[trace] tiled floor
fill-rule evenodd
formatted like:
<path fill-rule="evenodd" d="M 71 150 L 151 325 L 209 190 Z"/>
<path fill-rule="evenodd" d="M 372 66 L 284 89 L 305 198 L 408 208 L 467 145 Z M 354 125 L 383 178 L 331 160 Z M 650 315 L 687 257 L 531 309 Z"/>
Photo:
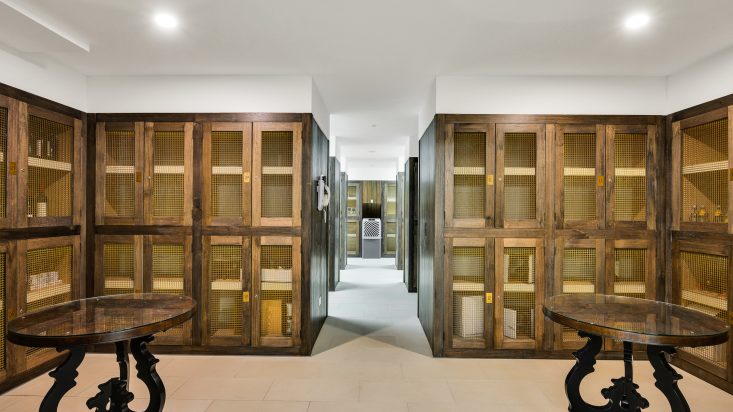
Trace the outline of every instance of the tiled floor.
<path fill-rule="evenodd" d="M 314 356 L 308 358 L 180 356 L 162 356 L 158 369 L 165 380 L 168 396 L 165 410 L 177 412 L 274 411 L 313 412 L 503 411 L 567 411 L 563 385 L 564 376 L 572 365 L 573 360 L 483 360 L 437 359 L 430 357 L 428 345 L 416 316 L 416 295 L 406 293 L 401 272 L 396 271 L 391 260 L 369 261 L 351 259 L 348 270 L 343 272 L 338 291 L 330 296 L 330 316 L 317 342 Z M 110 355 L 89 355 L 80 369 L 79 385 L 63 400 L 62 411 L 86 411 L 84 400 L 96 392 L 96 384 L 115 374 L 115 363 Z M 733 411 L 733 397 L 683 372 L 684 379 L 679 383 L 695 412 Z M 50 378 L 43 376 L 0 397 L 0 411 L 35 411 L 50 384 Z M 622 364 L 616 361 L 600 361 L 583 386 L 587 400 L 601 402 L 599 388 L 608 386 L 610 378 L 622 375 Z M 653 386 L 650 369 L 645 361 L 635 365 L 641 392 L 651 403 L 650 411 L 669 411 L 662 396 Z M 146 399 L 137 399 L 132 406 L 135 411 L 144 409 Z M 142 397 L 141 384 L 135 380 L 131 388 Z"/>

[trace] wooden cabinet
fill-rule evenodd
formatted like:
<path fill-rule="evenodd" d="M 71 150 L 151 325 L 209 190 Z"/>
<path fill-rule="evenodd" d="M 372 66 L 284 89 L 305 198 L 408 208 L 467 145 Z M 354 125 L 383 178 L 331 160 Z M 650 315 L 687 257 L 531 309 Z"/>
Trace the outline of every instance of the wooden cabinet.
<path fill-rule="evenodd" d="M 446 309 L 445 313 L 446 335 L 446 347 L 450 349 L 487 349 L 492 341 L 490 332 L 493 328 L 493 321 L 489 315 L 488 305 L 492 303 L 493 286 L 491 269 L 494 255 L 493 248 L 493 241 L 482 238 L 446 238 L 445 277 L 445 295 Z"/>
<path fill-rule="evenodd" d="M 299 227 L 301 223 L 301 162 L 302 146 L 301 133 L 302 127 L 301 123 L 253 123 L 253 163 L 252 212 L 253 226 L 286 226 Z"/>
<path fill-rule="evenodd" d="M 624 240 L 606 240 L 606 277 L 605 294 L 611 294 L 653 300 L 657 300 L 655 269 L 656 248 L 653 241 L 641 239 L 628 239 Z"/>
<path fill-rule="evenodd" d="M 144 272 L 143 261 L 143 236 L 111 235 L 101 235 L 96 237 L 95 286 L 95 296 L 102 296 L 118 294 L 148 292 L 144 288 L 143 274 L 148 272 Z"/>
<path fill-rule="evenodd" d="M 204 224 L 210 226 L 250 226 L 252 218 L 251 214 L 252 208 L 251 174 L 252 164 L 252 123 L 205 123 L 204 128 L 203 157 L 204 184 L 203 196 Z"/>
<path fill-rule="evenodd" d="M 346 203 L 346 214 L 349 219 L 352 219 L 361 220 L 362 196 L 361 184 L 358 182 L 348 182 L 347 186 Z"/>
<path fill-rule="evenodd" d="M 347 222 L 346 246 L 347 248 L 347 255 L 351 257 L 356 257 L 361 256 L 360 227 L 360 222 L 355 220 L 351 220 Z"/>
<path fill-rule="evenodd" d="M 0 95 L 0 227 L 5 228 L 13 226 L 16 220 L 16 210 L 14 203 L 16 196 L 16 185 L 12 183 L 17 172 L 17 139 L 9 137 L 12 136 L 17 136 L 17 131 L 18 123 L 17 119 L 19 102 L 13 99 Z M 14 172 L 7 166 L 10 164 L 16 164 Z"/>
<path fill-rule="evenodd" d="M 396 182 L 384 182 L 382 189 L 382 222 L 383 226 L 382 253 L 382 257 L 396 257 L 397 249 L 398 226 L 397 217 L 397 186 Z"/>
<path fill-rule="evenodd" d="M 733 232 L 733 224 L 730 220 L 731 197 L 733 181 L 729 180 L 729 170 L 731 162 L 730 140 L 733 135 L 731 131 L 732 126 L 729 120 L 733 111 L 732 106 L 719 109 L 700 115 L 674 122 L 672 126 L 672 174 L 673 178 L 672 191 L 672 207 L 673 223 L 672 228 L 676 230 Z"/>
<path fill-rule="evenodd" d="M 202 308 L 203 321 L 202 325 L 205 335 L 204 344 L 212 346 L 249 346 L 251 341 L 250 327 L 251 301 L 251 240 L 247 237 L 209 236 L 204 239 L 203 255 L 205 280 L 203 289 Z"/>
<path fill-rule="evenodd" d="M 544 248 L 542 239 L 496 239 L 495 273 L 494 332 L 494 344 L 496 349 L 539 349 L 542 341 L 544 318 L 542 311 L 542 305 L 544 294 Z"/>

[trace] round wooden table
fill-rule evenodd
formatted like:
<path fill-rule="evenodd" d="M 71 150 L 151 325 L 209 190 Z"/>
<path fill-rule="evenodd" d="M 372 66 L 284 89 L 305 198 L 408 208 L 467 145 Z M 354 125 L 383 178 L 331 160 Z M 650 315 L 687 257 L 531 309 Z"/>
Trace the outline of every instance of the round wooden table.
<path fill-rule="evenodd" d="M 48 374 L 56 380 L 43 400 L 39 410 L 43 412 L 55 412 L 63 396 L 76 385 L 77 369 L 83 360 L 88 346 L 98 344 L 115 344 L 120 376 L 99 385 L 100 392 L 85 403 L 89 408 L 98 411 L 129 411 L 128 404 L 134 397 L 129 390 L 129 374 L 128 349 L 132 354 L 136 362 L 137 375 L 147 386 L 151 398 L 145 412 L 162 411 L 165 403 L 165 386 L 154 368 L 158 360 L 150 352 L 147 345 L 153 340 L 153 335 L 179 325 L 192 317 L 196 304 L 195 300 L 184 296 L 160 294 L 126 294 L 72 301 L 48 307 L 11 320 L 8 324 L 8 340 L 16 344 L 31 347 L 54 347 L 59 352 L 68 350 L 69 354 L 62 364 Z"/>
<path fill-rule="evenodd" d="M 675 354 L 675 347 L 692 347 L 722 344 L 728 340 L 729 327 L 724 321 L 697 311 L 673 304 L 629 297 L 594 294 L 555 295 L 547 300 L 543 308 L 544 314 L 555 322 L 576 329 L 581 337 L 589 339 L 584 347 L 572 354 L 578 360 L 566 377 L 565 386 L 570 412 L 625 411 L 639 411 L 649 406 L 649 402 L 638 393 L 638 386 L 633 381 L 633 344 L 646 344 L 648 359 L 654 369 L 655 385 L 667 398 L 673 412 L 685 412 L 691 410 L 677 384 L 682 377 L 669 365 L 666 354 Z M 602 348 L 604 337 L 623 342 L 625 372 L 624 377 L 612 380 L 612 385 L 600 391 L 608 401 L 606 405 L 597 406 L 586 403 L 580 393 L 580 385 L 585 376 L 594 371 L 595 358 Z"/>

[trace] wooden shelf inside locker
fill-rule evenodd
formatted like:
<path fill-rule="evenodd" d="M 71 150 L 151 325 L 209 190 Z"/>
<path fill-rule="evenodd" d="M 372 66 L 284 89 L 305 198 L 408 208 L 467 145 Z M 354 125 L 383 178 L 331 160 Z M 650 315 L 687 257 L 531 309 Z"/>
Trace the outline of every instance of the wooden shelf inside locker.
<path fill-rule="evenodd" d="M 453 292 L 484 292 L 484 284 L 480 282 L 461 281 L 457 280 L 453 282 Z"/>
<path fill-rule="evenodd" d="M 455 175 L 475 176 L 479 175 L 481 176 L 485 174 L 485 167 L 454 167 L 453 172 L 454 176 Z"/>
<path fill-rule="evenodd" d="M 262 167 L 262 174 L 265 175 L 292 175 L 293 173 L 293 168 L 291 167 Z"/>
<path fill-rule="evenodd" d="M 646 286 L 644 282 L 622 281 L 618 281 L 614 283 L 614 294 L 646 294 Z"/>
<path fill-rule="evenodd" d="M 54 285 L 34 290 L 28 290 L 26 298 L 26 303 L 30 304 L 39 301 L 61 295 L 67 294 L 71 292 L 71 285 L 67 283 L 62 283 L 60 284 Z"/>
<path fill-rule="evenodd" d="M 161 174 L 166 174 L 183 175 L 185 172 L 185 167 L 182 165 L 154 165 L 154 174 L 160 175 Z"/>
<path fill-rule="evenodd" d="M 681 295 L 682 299 L 712 308 L 725 311 L 728 310 L 727 297 L 713 292 L 686 290 L 682 290 Z"/>
<path fill-rule="evenodd" d="M 535 284 L 531 283 L 505 283 L 503 287 L 505 293 L 535 293 Z"/>
<path fill-rule="evenodd" d="M 134 289 L 134 280 L 126 277 L 105 277 L 104 281 L 105 289 Z"/>
<path fill-rule="evenodd" d="M 581 168 L 577 167 L 569 168 L 567 166 L 564 170 L 564 176 L 590 177 L 594 177 L 596 172 L 596 168 Z"/>
<path fill-rule="evenodd" d="M 184 287 L 184 279 L 181 277 L 157 277 L 153 279 L 153 291 L 163 291 L 170 290 L 183 291 Z"/>
<path fill-rule="evenodd" d="M 122 166 L 116 165 L 118 166 L 107 166 L 106 169 L 106 174 L 134 174 L 135 172 L 135 166 Z"/>
<path fill-rule="evenodd" d="M 242 291 L 242 283 L 240 280 L 232 279 L 218 279 L 211 282 L 211 290 L 216 291 Z"/>
<path fill-rule="evenodd" d="M 570 294 L 573 293 L 595 293 L 595 284 L 591 282 L 571 281 L 564 281 L 563 284 L 563 289 L 562 293 Z"/>
<path fill-rule="evenodd" d="M 682 174 L 685 175 L 701 173 L 722 171 L 726 171 L 728 168 L 728 161 L 718 161 L 716 162 L 712 162 L 690 165 L 682 167 Z"/>
<path fill-rule="evenodd" d="M 646 168 L 615 168 L 614 173 L 616 177 L 646 177 Z"/>
<path fill-rule="evenodd" d="M 68 172 L 72 172 L 72 164 L 67 162 L 62 162 L 48 159 L 44 159 L 32 157 L 28 157 L 28 167 L 33 167 Z"/>
<path fill-rule="evenodd" d="M 536 176 L 536 169 L 532 167 L 506 167 L 504 170 L 504 176 Z"/>
<path fill-rule="evenodd" d="M 261 282 L 261 287 L 259 288 L 263 291 L 292 291 L 293 287 L 292 286 L 292 282 Z"/>
<path fill-rule="evenodd" d="M 212 175 L 243 175 L 243 168 L 240 166 L 212 166 Z"/>

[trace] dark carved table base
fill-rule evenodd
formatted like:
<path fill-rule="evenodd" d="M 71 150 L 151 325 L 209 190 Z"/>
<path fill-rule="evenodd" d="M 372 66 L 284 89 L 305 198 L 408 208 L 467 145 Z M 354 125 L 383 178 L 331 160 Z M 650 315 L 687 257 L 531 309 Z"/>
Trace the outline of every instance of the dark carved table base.
<path fill-rule="evenodd" d="M 581 331 L 579 335 L 584 338 L 588 338 L 587 344 L 581 349 L 573 353 L 577 361 L 567 376 L 565 382 L 566 393 L 570 404 L 568 410 L 572 412 L 618 412 L 629 411 L 638 412 L 649 407 L 649 402 L 637 392 L 638 386 L 633 381 L 633 347 L 631 342 L 624 342 L 624 360 L 625 372 L 624 377 L 613 379 L 610 387 L 604 389 L 600 392 L 608 401 L 607 405 L 597 406 L 588 404 L 582 398 L 580 391 L 580 384 L 585 377 L 594 371 L 595 358 L 602 348 L 604 338 Z M 682 378 L 668 363 L 665 354 L 674 354 L 674 347 L 647 345 L 648 358 L 654 369 L 655 384 L 666 397 L 670 404 L 672 412 L 690 412 L 689 406 L 677 385 L 677 381 Z"/>
<path fill-rule="evenodd" d="M 100 392 L 86 402 L 87 407 L 97 412 L 132 412 L 127 405 L 135 398 L 129 390 L 128 342 L 116 342 L 116 354 L 120 372 L 119 378 L 113 378 L 99 386 Z M 149 403 L 144 412 L 162 412 L 165 402 L 165 388 L 162 381 L 155 368 L 158 361 L 147 348 L 148 343 L 154 339 L 151 335 L 145 337 L 132 339 L 129 343 L 129 349 L 136 361 L 137 377 L 146 384 L 150 397 Z M 55 381 L 52 387 L 46 395 L 40 407 L 40 412 L 57 412 L 59 403 L 63 396 L 76 385 L 75 379 L 78 375 L 77 369 L 85 356 L 86 348 L 82 346 L 57 348 L 59 352 L 68 349 L 70 353 L 64 362 L 49 374 Z"/>

